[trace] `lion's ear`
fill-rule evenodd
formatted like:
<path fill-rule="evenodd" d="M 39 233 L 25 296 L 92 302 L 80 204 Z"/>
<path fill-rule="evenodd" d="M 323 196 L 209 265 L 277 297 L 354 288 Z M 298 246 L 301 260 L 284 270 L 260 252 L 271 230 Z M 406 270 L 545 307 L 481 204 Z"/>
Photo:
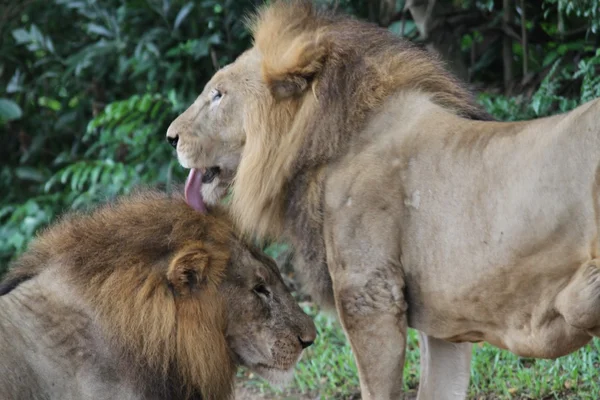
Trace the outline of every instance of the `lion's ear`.
<path fill-rule="evenodd" d="M 201 289 L 209 284 L 219 285 L 223 271 L 219 257 L 212 257 L 201 242 L 191 244 L 187 245 L 177 252 L 171 261 L 167 273 L 167 278 L 171 286 L 178 294 L 185 295 Z"/>
<path fill-rule="evenodd" d="M 322 69 L 326 58 L 327 51 L 325 43 L 318 35 L 312 35 L 304 34 L 297 37 L 290 43 L 288 48 L 282 54 L 278 51 L 267 52 L 264 56 L 263 67 L 263 76 L 268 85 L 273 96 L 277 99 L 287 98 L 301 94 L 308 88 L 311 82 Z"/>

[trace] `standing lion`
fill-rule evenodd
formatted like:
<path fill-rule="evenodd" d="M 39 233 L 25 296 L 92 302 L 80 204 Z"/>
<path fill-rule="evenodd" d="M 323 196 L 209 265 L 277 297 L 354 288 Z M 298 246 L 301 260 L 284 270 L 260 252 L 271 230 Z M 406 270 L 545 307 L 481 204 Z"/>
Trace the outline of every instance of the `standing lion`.
<path fill-rule="evenodd" d="M 204 215 L 191 210 L 183 199 L 150 192 L 103 207 L 87 215 L 70 215 L 44 232 L 16 262 L 8 277 L 0 285 L 0 398 L 14 400 L 160 400 L 197 399 L 218 400 L 231 398 L 236 364 L 243 364 L 274 383 L 289 378 L 302 352 L 315 338 L 315 328 L 311 319 L 303 313 L 285 287 L 275 263 L 235 236 L 224 215 Z"/>
<path fill-rule="evenodd" d="M 486 341 L 522 356 L 552 358 L 568 354 L 600 334 L 600 200 L 600 101 L 590 102 L 566 114 L 532 121 L 507 123 L 493 122 L 474 102 L 470 94 L 431 56 L 381 28 L 344 17 L 319 13 L 306 1 L 278 1 L 260 10 L 253 20 L 254 47 L 214 75 L 193 105 L 173 122 L 166 134 L 183 166 L 191 169 L 186 192 L 189 203 L 200 210 L 217 202 L 230 186 L 233 193 L 230 210 L 240 228 L 262 237 L 283 238 L 295 245 L 298 267 L 314 297 L 335 307 L 353 349 L 359 371 L 363 399 L 398 399 L 401 394 L 407 327 L 421 331 L 421 367 L 420 400 L 464 399 L 468 388 L 472 342 Z"/>

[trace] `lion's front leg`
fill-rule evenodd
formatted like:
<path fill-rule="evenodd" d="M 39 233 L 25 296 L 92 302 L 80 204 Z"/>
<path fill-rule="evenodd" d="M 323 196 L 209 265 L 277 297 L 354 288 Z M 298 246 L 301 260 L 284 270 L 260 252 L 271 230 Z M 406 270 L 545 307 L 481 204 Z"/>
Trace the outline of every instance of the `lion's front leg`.
<path fill-rule="evenodd" d="M 466 398 L 470 376 L 470 367 L 472 351 L 472 343 L 452 343 L 431 337 L 419 331 L 420 350 L 421 356 L 421 375 L 417 400 L 462 400 Z"/>
<path fill-rule="evenodd" d="M 379 191 L 365 190 L 365 184 L 354 180 L 346 181 L 343 177 L 331 176 L 332 182 L 336 184 L 351 183 L 359 192 L 348 191 L 347 196 L 335 196 L 334 193 L 344 193 L 348 188 L 341 190 L 332 190 L 331 196 L 326 198 L 327 208 L 325 216 L 324 231 L 328 268 L 331 276 L 336 306 L 340 320 L 351 345 L 359 371 L 362 400 L 396 400 L 401 398 L 403 373 L 408 325 L 404 273 L 401 259 L 399 218 L 386 207 L 358 207 L 353 204 L 373 205 L 380 201 Z"/>
<path fill-rule="evenodd" d="M 358 275 L 346 270 L 333 277 L 336 305 L 339 316 L 354 353 L 359 372 L 362 400 L 382 400 L 399 399 L 401 394 L 407 330 L 406 307 L 402 294 L 402 288 L 395 283 L 396 277 L 384 273 L 365 271 Z"/>

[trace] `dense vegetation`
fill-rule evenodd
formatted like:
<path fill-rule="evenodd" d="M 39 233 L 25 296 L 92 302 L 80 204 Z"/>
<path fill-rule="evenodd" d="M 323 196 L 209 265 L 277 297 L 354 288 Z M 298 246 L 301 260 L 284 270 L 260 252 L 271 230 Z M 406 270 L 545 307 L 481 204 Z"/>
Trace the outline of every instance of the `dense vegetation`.
<path fill-rule="evenodd" d="M 0 153 L 0 274 L 11 259 L 22 251 L 35 232 L 65 210 L 81 208 L 132 189 L 135 185 L 152 185 L 168 189 L 184 180 L 184 172 L 177 164 L 171 148 L 163 140 L 169 122 L 191 103 L 215 70 L 231 61 L 251 43 L 242 18 L 262 1 L 258 0 L 0 0 L 0 129 L 2 141 Z M 596 0 L 390 0 L 320 0 L 327 7 L 342 9 L 362 19 L 367 19 L 441 54 L 452 70 L 478 90 L 480 102 L 501 120 L 514 120 L 542 116 L 570 109 L 600 95 L 600 3 Z M 578 377 L 564 376 L 564 368 L 557 364 L 559 390 L 551 384 L 534 389 L 521 381 L 525 391 L 535 397 L 571 390 Z M 353 375 L 348 385 L 356 385 L 356 375 L 349 357 L 320 379 L 334 380 Z M 490 382 L 474 379 L 474 394 L 484 393 Z M 584 359 L 597 369 L 597 352 L 588 349 Z M 407 369 L 407 385 L 415 385 L 414 369 Z M 314 390 L 314 386 L 300 380 L 300 390 Z M 337 358 L 321 354 L 322 361 L 336 362 Z M 314 377 L 310 364 L 303 364 L 307 374 Z M 512 395 L 507 386 L 495 393 Z M 333 327 L 330 335 L 340 335 Z"/>
<path fill-rule="evenodd" d="M 22 250 L 34 232 L 64 210 L 83 207 L 99 200 L 126 192 L 138 184 L 169 186 L 181 180 L 183 171 L 178 167 L 172 151 L 165 143 L 164 134 L 170 121 L 192 101 L 216 68 L 228 63 L 250 44 L 242 19 L 243 14 L 253 6 L 253 2 L 240 0 L 191 2 L 177 1 L 107 1 L 42 0 L 38 1 L 5 2 L 1 9 L 0 122 L 4 144 L 1 149 L 0 191 L 3 195 L 0 206 L 0 263 L 5 265 L 9 258 Z"/>

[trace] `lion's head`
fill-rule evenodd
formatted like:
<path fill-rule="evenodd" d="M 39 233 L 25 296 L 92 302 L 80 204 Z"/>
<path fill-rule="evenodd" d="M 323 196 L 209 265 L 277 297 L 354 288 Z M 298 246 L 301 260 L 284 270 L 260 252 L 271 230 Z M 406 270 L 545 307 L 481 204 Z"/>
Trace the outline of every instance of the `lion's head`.
<path fill-rule="evenodd" d="M 171 124 L 167 134 L 170 143 L 177 148 L 177 156 L 181 165 L 192 170 L 186 186 L 186 194 L 203 192 L 204 203 L 194 195 L 189 196 L 191 205 L 200 211 L 205 211 L 203 203 L 214 204 L 225 194 L 235 174 L 246 139 L 243 115 L 247 100 L 257 97 L 257 91 L 268 95 L 258 75 L 259 61 L 256 51 L 250 50 L 240 56 L 236 62 L 218 71 L 192 105 Z"/>
<path fill-rule="evenodd" d="M 200 210 L 218 201 L 233 183 L 232 212 L 241 229 L 261 235 L 280 235 L 288 185 L 299 172 L 326 164 L 347 150 L 347 146 L 386 99 L 403 91 L 418 91 L 451 112 L 471 119 L 486 119 L 490 118 L 474 101 L 472 96 L 443 66 L 434 56 L 381 28 L 345 17 L 317 11 L 309 1 L 292 1 L 277 1 L 259 11 L 250 23 L 255 45 L 230 65 L 217 72 L 191 107 L 176 119 L 168 129 L 167 139 L 176 148 L 180 163 L 191 170 L 186 187 L 186 196 L 190 205 Z"/>
<path fill-rule="evenodd" d="M 73 288 L 116 351 L 133 370 L 140 366 L 139 376 L 151 375 L 147 382 L 172 382 L 189 394 L 200 393 L 206 398 L 229 398 L 236 364 L 243 364 L 272 382 L 280 383 L 289 377 L 304 348 L 311 344 L 316 334 L 313 322 L 299 307 L 285 286 L 274 262 L 234 234 L 224 213 L 200 214 L 190 209 L 183 199 L 150 192 L 99 209 L 88 215 L 71 215 L 42 234 L 20 259 L 0 287 L 0 294 L 7 295 L 21 283 L 50 270 L 54 280 L 60 277 Z"/>

